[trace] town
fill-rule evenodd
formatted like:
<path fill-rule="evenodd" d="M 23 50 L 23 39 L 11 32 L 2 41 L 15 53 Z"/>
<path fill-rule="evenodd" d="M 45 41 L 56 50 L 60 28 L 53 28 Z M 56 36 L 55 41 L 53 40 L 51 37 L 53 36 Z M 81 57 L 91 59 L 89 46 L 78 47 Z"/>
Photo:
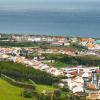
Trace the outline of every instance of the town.
<path fill-rule="evenodd" d="M 5 34 L 1 34 L 0 37 L 0 61 L 11 61 L 15 63 L 20 63 L 33 68 L 50 74 L 55 77 L 59 77 L 60 76 L 62 77 L 58 84 L 57 85 L 61 88 L 62 88 L 67 85 L 70 91 L 71 91 L 74 93 L 87 93 L 87 97 L 91 99 L 91 98 L 95 100 L 97 99 L 99 100 L 100 98 L 100 38 L 92 38 L 72 37 L 52 36 L 31 35 L 20 35 L 16 34 L 14 35 L 10 34 L 10 35 Z M 63 60 L 64 56 L 66 59 L 66 61 Z M 71 58 L 72 60 L 72 61 L 70 60 Z"/>

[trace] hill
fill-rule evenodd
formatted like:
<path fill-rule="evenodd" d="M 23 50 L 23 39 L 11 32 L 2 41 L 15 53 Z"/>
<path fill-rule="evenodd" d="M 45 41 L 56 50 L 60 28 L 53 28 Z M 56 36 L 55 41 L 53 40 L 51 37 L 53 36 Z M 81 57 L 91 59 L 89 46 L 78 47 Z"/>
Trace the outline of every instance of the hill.
<path fill-rule="evenodd" d="M 23 91 L 23 89 L 18 87 L 16 87 L 12 85 L 0 78 L 0 100 L 33 100 L 31 99 L 27 99 L 22 97 L 21 94 Z M 34 98 L 34 100 L 35 100 L 35 99 Z"/>

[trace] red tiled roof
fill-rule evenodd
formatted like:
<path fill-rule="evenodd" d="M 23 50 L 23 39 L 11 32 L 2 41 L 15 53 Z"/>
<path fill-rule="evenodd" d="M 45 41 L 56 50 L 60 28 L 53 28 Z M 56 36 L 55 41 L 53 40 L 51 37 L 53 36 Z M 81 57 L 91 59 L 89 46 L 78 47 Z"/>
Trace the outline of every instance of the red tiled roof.
<path fill-rule="evenodd" d="M 78 72 L 76 71 L 72 72 L 69 74 L 73 75 L 77 76 L 78 74 Z"/>
<path fill-rule="evenodd" d="M 98 73 L 100 73 L 100 69 L 95 71 Z"/>
<path fill-rule="evenodd" d="M 89 89 L 96 90 L 96 86 L 94 84 L 88 83 L 87 88 Z"/>
<path fill-rule="evenodd" d="M 91 98 L 96 98 L 97 96 L 97 94 L 91 94 Z"/>
<path fill-rule="evenodd" d="M 99 96 L 99 94 L 95 93 L 91 94 L 90 96 L 88 96 L 90 100 L 96 100 Z M 98 98 L 98 100 L 99 100 L 99 99 Z"/>

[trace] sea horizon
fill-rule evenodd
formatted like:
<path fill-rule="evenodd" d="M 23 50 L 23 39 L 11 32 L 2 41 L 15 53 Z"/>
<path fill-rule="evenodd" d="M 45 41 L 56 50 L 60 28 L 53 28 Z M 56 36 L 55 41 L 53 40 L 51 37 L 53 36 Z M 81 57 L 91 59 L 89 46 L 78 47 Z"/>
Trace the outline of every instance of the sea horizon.
<path fill-rule="evenodd" d="M 100 37 L 100 27 L 99 29 L 100 23 L 100 15 L 98 11 L 86 11 L 74 10 L 76 11 L 71 10 L 65 11 L 66 10 L 59 11 L 41 10 L 32 10 L 14 11 L 0 10 L 0 33 L 4 33 L 11 34 L 9 33 L 25 34 L 48 35 L 66 36 L 79 37 L 92 37 L 96 38 Z"/>

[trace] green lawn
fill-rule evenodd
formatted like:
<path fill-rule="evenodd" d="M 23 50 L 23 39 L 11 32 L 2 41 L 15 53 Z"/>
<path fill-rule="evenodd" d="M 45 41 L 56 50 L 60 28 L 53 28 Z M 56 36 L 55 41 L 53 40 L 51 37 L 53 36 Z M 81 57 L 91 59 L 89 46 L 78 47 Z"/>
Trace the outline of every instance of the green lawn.
<path fill-rule="evenodd" d="M 23 91 L 24 90 L 18 87 L 16 87 L 10 84 L 2 79 L 0 79 L 0 100 L 33 100 L 31 99 L 26 99 L 21 97 L 21 94 Z M 35 99 L 34 98 L 34 100 L 35 100 Z"/>

